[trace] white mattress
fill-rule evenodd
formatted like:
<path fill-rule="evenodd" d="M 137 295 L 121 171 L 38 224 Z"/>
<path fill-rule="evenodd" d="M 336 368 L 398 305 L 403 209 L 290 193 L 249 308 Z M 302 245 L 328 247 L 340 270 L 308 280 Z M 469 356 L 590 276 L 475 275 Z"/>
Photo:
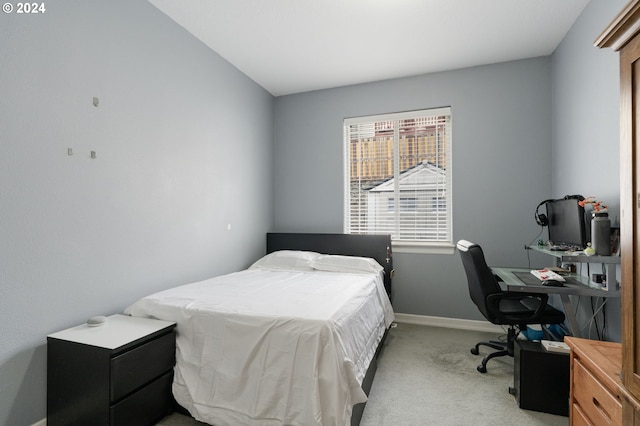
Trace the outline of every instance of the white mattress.
<path fill-rule="evenodd" d="M 283 271 L 250 269 L 160 292 L 142 299 L 126 309 L 125 314 L 175 321 L 177 325 L 177 359 L 173 388 L 175 399 L 198 420 L 219 426 L 228 425 L 266 426 L 271 425 L 349 425 L 353 405 L 367 400 L 360 384 L 385 330 L 393 320 L 393 313 L 380 276 L 375 274 L 349 274 L 330 272 Z"/>

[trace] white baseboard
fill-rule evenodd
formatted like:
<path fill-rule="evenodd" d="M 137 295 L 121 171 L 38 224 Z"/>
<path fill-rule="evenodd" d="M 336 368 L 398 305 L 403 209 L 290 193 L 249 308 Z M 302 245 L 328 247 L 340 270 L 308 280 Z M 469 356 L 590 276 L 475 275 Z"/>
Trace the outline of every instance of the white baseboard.
<path fill-rule="evenodd" d="M 43 419 L 33 424 L 32 426 L 46 426 L 47 424 L 46 418 Z"/>
<path fill-rule="evenodd" d="M 395 316 L 396 322 L 449 328 L 488 332 L 504 333 L 504 329 L 500 325 L 495 325 L 487 321 L 469 320 L 441 317 L 396 313 Z"/>

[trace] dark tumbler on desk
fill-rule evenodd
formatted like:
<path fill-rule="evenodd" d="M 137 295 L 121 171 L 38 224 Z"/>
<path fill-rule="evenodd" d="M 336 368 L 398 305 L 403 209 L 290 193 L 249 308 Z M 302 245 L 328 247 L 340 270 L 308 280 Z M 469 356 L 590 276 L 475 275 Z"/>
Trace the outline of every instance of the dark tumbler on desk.
<path fill-rule="evenodd" d="M 610 221 L 606 212 L 599 212 L 597 213 L 593 213 L 593 217 L 591 221 L 591 239 L 592 245 L 597 255 L 607 256 L 611 254 Z"/>

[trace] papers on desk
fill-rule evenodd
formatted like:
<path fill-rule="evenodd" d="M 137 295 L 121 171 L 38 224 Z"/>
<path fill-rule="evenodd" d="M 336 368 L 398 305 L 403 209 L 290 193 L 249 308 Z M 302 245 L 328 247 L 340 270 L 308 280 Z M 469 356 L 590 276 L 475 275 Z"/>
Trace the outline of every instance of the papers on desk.
<path fill-rule="evenodd" d="M 566 343 L 557 341 L 541 340 L 541 343 L 546 350 L 550 352 L 566 353 L 570 353 L 570 348 Z"/>
<path fill-rule="evenodd" d="M 544 269 L 535 270 L 531 270 L 530 272 L 541 281 L 550 280 L 556 280 L 562 282 L 566 282 L 565 278 L 558 274 L 548 269 L 544 268 Z"/>

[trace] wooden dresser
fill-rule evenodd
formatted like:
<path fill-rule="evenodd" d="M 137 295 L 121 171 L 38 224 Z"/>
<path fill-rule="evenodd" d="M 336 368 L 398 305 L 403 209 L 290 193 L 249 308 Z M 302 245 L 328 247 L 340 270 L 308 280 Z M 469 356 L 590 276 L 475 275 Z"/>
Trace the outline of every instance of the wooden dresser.
<path fill-rule="evenodd" d="M 620 376 L 622 364 L 622 355 L 621 344 L 617 343 L 566 337 L 565 342 L 571 347 L 570 370 L 571 383 L 570 390 L 570 422 L 571 426 L 586 425 L 600 426 L 609 425 L 622 425 L 622 397 L 620 389 L 622 383 Z"/>
<path fill-rule="evenodd" d="M 596 40 L 595 45 L 600 48 L 610 48 L 620 53 L 620 226 L 622 309 L 622 382 L 618 393 L 622 399 L 622 420 L 624 425 L 640 426 L 640 266 L 640 198 L 640 14 L 640 0 L 631 0 Z"/>

